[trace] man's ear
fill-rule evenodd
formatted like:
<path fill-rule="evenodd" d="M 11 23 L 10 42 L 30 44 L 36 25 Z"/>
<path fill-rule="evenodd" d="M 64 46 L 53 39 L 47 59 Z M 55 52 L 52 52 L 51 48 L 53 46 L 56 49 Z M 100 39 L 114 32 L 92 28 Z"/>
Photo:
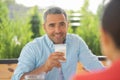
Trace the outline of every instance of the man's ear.
<path fill-rule="evenodd" d="M 46 31 L 46 27 L 44 26 L 46 26 L 44 22 L 43 27 L 44 31 Z"/>
<path fill-rule="evenodd" d="M 68 20 L 67 22 L 68 26 L 70 22 Z"/>
<path fill-rule="evenodd" d="M 67 22 L 67 31 L 69 27 L 69 23 L 71 22 Z"/>
<path fill-rule="evenodd" d="M 68 20 L 67 25 L 69 29 L 70 22 Z"/>

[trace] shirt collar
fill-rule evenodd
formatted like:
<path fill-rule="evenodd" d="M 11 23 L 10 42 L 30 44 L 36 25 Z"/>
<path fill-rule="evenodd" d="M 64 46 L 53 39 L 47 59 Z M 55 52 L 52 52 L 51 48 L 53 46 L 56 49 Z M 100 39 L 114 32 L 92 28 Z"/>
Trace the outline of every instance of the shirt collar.
<path fill-rule="evenodd" d="M 47 44 L 48 44 L 48 46 L 52 47 L 54 43 L 52 41 L 48 36 L 47 33 L 45 36 Z"/>

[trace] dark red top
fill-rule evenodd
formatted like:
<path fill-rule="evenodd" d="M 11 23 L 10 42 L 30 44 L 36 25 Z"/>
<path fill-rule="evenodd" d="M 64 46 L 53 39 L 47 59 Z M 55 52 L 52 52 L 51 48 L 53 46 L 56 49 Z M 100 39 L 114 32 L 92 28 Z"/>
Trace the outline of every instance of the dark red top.
<path fill-rule="evenodd" d="M 75 75 L 73 80 L 120 80 L 120 58 L 119 60 L 113 63 L 111 67 L 103 71 L 98 72 L 94 73 L 90 73 L 82 75 Z"/>

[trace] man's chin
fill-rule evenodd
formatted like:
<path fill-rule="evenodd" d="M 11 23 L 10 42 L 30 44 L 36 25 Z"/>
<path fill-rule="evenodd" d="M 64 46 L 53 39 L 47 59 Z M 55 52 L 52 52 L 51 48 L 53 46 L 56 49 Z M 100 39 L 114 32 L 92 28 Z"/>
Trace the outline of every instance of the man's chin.
<path fill-rule="evenodd" d="M 60 44 L 64 43 L 64 42 L 63 38 L 59 37 L 61 38 L 56 38 L 56 36 L 53 40 L 54 43 L 56 44 Z"/>
<path fill-rule="evenodd" d="M 64 42 L 62 41 L 54 41 L 55 44 L 62 44 Z"/>

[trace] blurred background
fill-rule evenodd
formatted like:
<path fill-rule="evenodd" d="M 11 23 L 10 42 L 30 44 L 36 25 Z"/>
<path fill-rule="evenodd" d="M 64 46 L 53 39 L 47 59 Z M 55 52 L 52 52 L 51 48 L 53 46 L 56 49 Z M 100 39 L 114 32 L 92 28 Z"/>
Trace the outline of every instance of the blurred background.
<path fill-rule="evenodd" d="M 51 6 L 57 6 L 62 8 L 67 12 L 69 21 L 70 23 L 69 31 L 67 32 L 77 34 L 83 38 L 87 44 L 94 54 L 99 56 L 102 55 L 100 51 L 99 36 L 100 18 L 101 15 L 104 8 L 104 5 L 109 1 L 107 0 L 0 0 L 0 59 L 7 59 L 14 58 L 18 58 L 21 51 L 21 50 L 25 44 L 37 37 L 39 37 L 45 34 L 43 29 L 42 26 L 43 21 L 42 16 L 45 9 Z"/>

